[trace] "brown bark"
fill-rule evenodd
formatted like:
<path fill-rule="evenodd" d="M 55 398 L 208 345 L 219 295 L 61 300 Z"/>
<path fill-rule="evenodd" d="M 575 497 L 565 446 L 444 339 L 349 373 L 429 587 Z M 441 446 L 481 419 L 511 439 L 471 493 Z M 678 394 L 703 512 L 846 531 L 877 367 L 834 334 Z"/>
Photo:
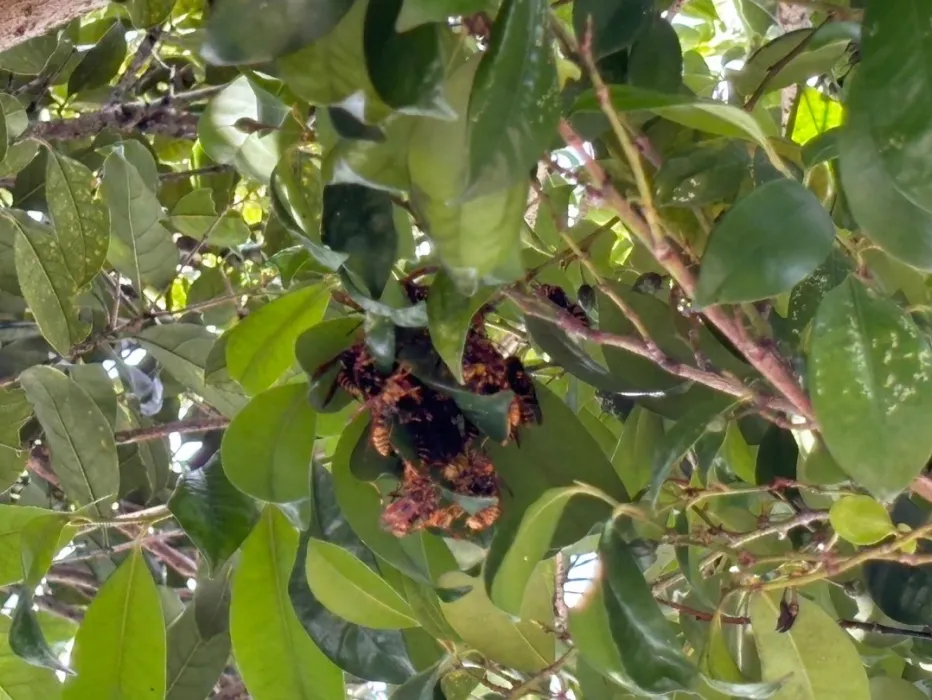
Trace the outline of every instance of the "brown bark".
<path fill-rule="evenodd" d="M 28 39 L 43 35 L 52 29 L 106 5 L 108 0 L 0 0 L 0 51 L 6 50 Z"/>

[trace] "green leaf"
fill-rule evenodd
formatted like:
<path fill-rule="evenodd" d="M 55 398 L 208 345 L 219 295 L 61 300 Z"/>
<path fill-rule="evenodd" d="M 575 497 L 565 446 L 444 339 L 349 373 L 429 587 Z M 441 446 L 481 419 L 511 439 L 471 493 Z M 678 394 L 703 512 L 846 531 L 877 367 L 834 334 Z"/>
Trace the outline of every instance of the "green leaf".
<path fill-rule="evenodd" d="M 482 10 L 488 10 L 492 8 L 493 0 L 404 0 L 401 10 L 395 25 L 397 31 L 402 32 L 425 23 L 443 21 L 452 16 L 469 16 Z"/>
<path fill-rule="evenodd" d="M 837 534 L 853 544 L 865 546 L 875 544 L 891 535 L 895 535 L 897 531 L 885 507 L 879 502 L 868 496 L 854 495 L 843 497 L 832 505 L 830 512 L 830 522 Z"/>
<path fill-rule="evenodd" d="M 109 28 L 95 45 L 83 54 L 79 63 L 74 69 L 68 79 L 68 93 L 72 95 L 85 90 L 89 90 L 106 85 L 118 72 L 126 55 L 127 47 L 126 38 L 126 29 L 119 20 L 112 22 Z"/>
<path fill-rule="evenodd" d="M 293 383 L 269 389 L 257 395 L 237 414 L 224 434 L 221 446 L 223 468 L 232 483 L 243 492 L 260 500 L 277 503 L 296 501 L 309 497 L 310 467 L 316 435 L 316 414 L 307 402 L 307 384 Z"/>
<path fill-rule="evenodd" d="M 26 525 L 22 532 L 21 554 L 23 559 L 24 585 L 33 588 L 39 585 L 51 566 L 54 557 L 62 547 L 68 543 L 76 532 L 73 528 L 63 532 L 68 524 L 68 517 L 64 514 L 51 513 L 45 517 L 32 521 Z"/>
<path fill-rule="evenodd" d="M 19 233 L 15 240 L 15 264 L 21 290 L 43 335 L 52 347 L 66 357 L 73 346 L 86 338 L 91 328 L 79 318 L 76 303 L 77 288 L 66 263 L 65 254 L 51 227 L 36 222 L 21 211 L 12 211 L 1 220 Z"/>
<path fill-rule="evenodd" d="M 497 524 L 495 533 L 483 570 L 484 582 L 490 598 L 502 610 L 516 616 L 520 613 L 527 585 L 537 565 L 551 549 L 552 540 L 568 503 L 575 497 L 583 495 L 593 496 L 588 490 L 580 487 L 562 487 L 548 490 L 527 509 L 512 516 L 508 514 Z"/>
<path fill-rule="evenodd" d="M 110 505 L 119 488 L 118 457 L 112 429 L 103 414 L 88 394 L 75 382 L 56 369 L 37 365 L 20 374 L 20 382 L 45 432 L 45 440 L 50 450 L 52 465 L 65 493 L 79 505 L 90 505 L 93 512 L 102 518 L 110 515 Z"/>
<path fill-rule="evenodd" d="M 625 85 L 610 85 L 608 89 L 612 106 L 620 112 L 647 110 L 654 112 L 671 121 L 696 130 L 727 137 L 749 140 L 760 145 L 772 163 L 782 163 L 773 149 L 764 130 L 753 116 L 736 107 L 718 101 L 702 100 L 681 94 L 670 95 Z M 593 90 L 587 90 L 577 99 L 572 112 L 600 112 L 600 107 Z"/>
<path fill-rule="evenodd" d="M 528 182 L 517 183 L 509 188 L 462 203 L 453 203 L 462 195 L 469 166 L 469 141 L 468 100 L 478 61 L 472 60 L 458 69 L 447 82 L 447 93 L 451 106 L 460 116 L 454 121 L 422 120 L 412 133 L 408 161 L 411 180 L 411 200 L 444 265 L 457 287 L 463 292 L 472 295 L 481 283 L 491 285 L 516 280 L 523 272 L 517 254 L 527 196 Z"/>
<path fill-rule="evenodd" d="M 577 0 L 573 5 L 573 28 L 580 43 L 586 40 L 591 22 L 592 32 L 592 53 L 594 58 L 598 59 L 626 48 L 648 27 L 653 11 L 653 3 L 649 0 Z"/>
<path fill-rule="evenodd" d="M 448 589 L 472 588 L 468 593 L 451 602 L 441 602 L 441 609 L 448 622 L 464 642 L 490 659 L 520 671 L 532 673 L 541 670 L 554 660 L 554 638 L 537 624 L 552 619 L 552 583 L 546 576 L 554 570 L 551 563 L 540 567 L 531 580 L 519 619 L 515 619 L 496 607 L 488 598 L 481 581 L 460 572 L 449 572 L 440 577 L 439 584 Z"/>
<path fill-rule="evenodd" d="M 612 462 L 616 472 L 630 494 L 638 494 L 650 484 L 655 456 L 661 448 L 664 433 L 663 420 L 660 416 L 647 410 L 640 406 L 635 406 L 624 423 L 621 435 L 613 451 Z"/>
<path fill-rule="evenodd" d="M 781 35 L 765 44 L 751 55 L 741 70 L 732 78 L 735 89 L 742 95 L 749 96 L 765 82 L 765 94 L 799 83 L 805 83 L 809 78 L 829 73 L 838 61 L 842 58 L 852 41 L 858 41 L 862 33 L 859 26 L 852 22 L 832 22 L 817 28 L 798 29 Z M 799 52 L 799 46 L 804 41 L 808 42 L 803 50 Z"/>
<path fill-rule="evenodd" d="M 378 97 L 367 72 L 364 50 L 364 23 L 369 2 L 365 0 L 357 0 L 336 27 L 326 36 L 295 52 L 281 58 L 277 63 L 281 79 L 300 97 L 313 104 L 322 105 L 341 104 L 352 95 L 355 116 L 370 121 L 377 121 L 391 112 Z"/>
<path fill-rule="evenodd" d="M 55 33 L 47 33 L 16 44 L 0 54 L 0 69 L 6 70 L 16 74 L 25 75 L 37 75 L 41 73 L 58 47 L 58 39 Z"/>
<path fill-rule="evenodd" d="M 923 468 L 932 452 L 932 436 L 924 428 L 932 418 L 932 351 L 914 322 L 891 301 L 877 297 L 852 278 L 825 295 L 814 322 L 809 374 L 813 405 L 826 445 L 843 470 L 857 483 L 882 500 L 889 499 L 904 489 Z"/>
<path fill-rule="evenodd" d="M 364 26 L 364 38 L 366 67 L 375 90 L 386 105 L 401 113 L 449 118 L 454 115 L 445 99 L 443 90 L 444 70 L 444 58 L 439 24 L 425 24 L 400 33 L 394 28 L 403 0 L 383 0 L 368 3 Z"/>
<path fill-rule="evenodd" d="M 220 633 L 208 638 L 203 638 L 199 630 L 193 605 L 189 605 L 179 619 L 174 622 L 167 632 L 167 665 L 166 700 L 191 700 L 208 697 L 228 662 L 231 649 L 231 642 L 228 632 Z"/>
<path fill-rule="evenodd" d="M 334 492 L 332 475 L 325 468 L 315 464 L 313 468 L 312 507 L 312 527 L 302 537 L 289 583 L 289 595 L 302 625 L 321 650 L 339 667 L 357 678 L 400 685 L 414 673 L 401 632 L 393 630 L 375 630 L 350 623 L 334 615 L 315 598 L 308 585 L 305 567 L 307 544 L 312 534 L 339 545 L 353 553 L 372 569 L 376 569 L 376 559 L 355 534 L 339 508 Z"/>
<path fill-rule="evenodd" d="M 619 691 L 619 698 L 628 699 L 629 695 L 621 696 L 619 686 L 633 692 L 639 690 L 631 679 L 622 661 L 621 650 L 614 644 L 605 605 L 606 583 L 597 577 L 590 585 L 585 597 L 579 604 L 570 608 L 568 618 L 568 629 L 584 663 L 615 684 L 612 689 Z M 609 696 L 614 700 L 616 696 Z"/>
<path fill-rule="evenodd" d="M 464 296 L 457 290 L 453 281 L 445 271 L 440 271 L 435 277 L 429 289 L 427 304 L 428 326 L 432 344 L 459 384 L 463 384 L 462 363 L 466 337 L 471 326 L 473 317 L 495 292 L 493 288 L 483 288 L 471 297 Z"/>
<path fill-rule="evenodd" d="M 678 153 L 666 159 L 654 178 L 654 184 L 659 203 L 669 206 L 696 207 L 718 202 L 730 202 L 737 195 L 740 185 L 748 174 L 749 160 L 747 152 L 741 145 L 730 141 L 703 144 Z"/>
<path fill-rule="evenodd" d="M 624 533 L 628 526 L 623 522 L 625 516 L 606 522 L 599 544 L 599 555 L 605 578 L 604 602 L 613 639 L 630 678 L 638 688 L 651 693 L 663 693 L 690 688 L 697 671 L 684 653 L 671 625 L 663 616 L 624 537 Z"/>
<path fill-rule="evenodd" d="M 8 149 L 5 157 L 0 164 L 0 177 L 11 177 L 16 175 L 25 168 L 32 162 L 39 150 L 39 143 L 34 139 L 26 139 L 12 144 Z"/>
<path fill-rule="evenodd" d="M 269 387 L 294 363 L 294 351 L 295 341 L 302 332 L 320 322 L 329 302 L 329 288 L 317 285 L 298 289 L 276 299 L 252 313 L 233 328 L 228 337 L 226 348 L 227 368 L 231 376 L 239 382 L 248 392 L 255 394 Z"/>
<path fill-rule="evenodd" d="M 528 172 L 552 140 L 560 114 L 559 88 L 553 52 L 548 39 L 549 6 L 546 0 L 504 0 L 492 28 L 491 40 L 478 65 L 469 99 L 468 114 L 469 169 L 463 199 L 469 199 L 506 189 L 519 182 L 527 182 Z"/>
<path fill-rule="evenodd" d="M 788 631 L 782 632 L 778 629 L 779 595 L 756 593 L 750 598 L 749 613 L 754 637 L 761 660 L 764 681 L 775 681 L 790 676 L 778 697 L 812 700 L 833 696 L 864 700 L 870 699 L 868 679 L 853 640 L 819 605 L 802 596 L 798 598 L 799 612 Z"/>
<path fill-rule="evenodd" d="M 927 271 L 932 270 L 932 214 L 906 197 L 888 170 L 881 154 L 881 142 L 874 132 L 875 127 L 870 116 L 876 96 L 863 82 L 855 77 L 846 103 L 848 114 L 847 122 L 841 130 L 838 143 L 841 179 L 847 204 L 855 220 L 865 234 L 889 254 L 909 265 Z"/>
<path fill-rule="evenodd" d="M 329 610 L 345 620 L 374 629 L 400 629 L 419 626 L 408 603 L 391 586 L 351 553 L 339 546 L 326 541 L 312 538 L 307 545 L 306 576 L 312 593 Z"/>
<path fill-rule="evenodd" d="M 447 663 L 444 659 L 427 668 L 411 678 L 393 691 L 390 700 L 435 700 L 439 692 L 443 698 L 447 697 L 441 689 L 440 685 Z"/>
<path fill-rule="evenodd" d="M 504 484 L 502 496 L 503 511 L 517 514 L 525 510 L 551 488 L 575 486 L 579 482 L 595 487 L 621 503 L 629 502 L 628 495 L 598 443 L 564 402 L 548 388 L 535 381 L 535 388 L 543 417 L 542 424 L 522 427 L 519 446 L 513 443 L 503 447 L 490 441 L 485 446 Z M 593 525 L 607 517 L 611 510 L 608 505 L 574 500 L 567 505 L 553 541 L 553 547 L 561 547 L 575 542 L 589 533 Z"/>
<path fill-rule="evenodd" d="M 140 549 L 135 549 L 103 585 L 88 610 L 75 639 L 71 659 L 76 675 L 67 680 L 63 693 L 64 700 L 90 700 L 101 696 L 161 699 L 165 694 L 166 647 L 164 622 L 159 594 Z"/>
<path fill-rule="evenodd" d="M 236 552 L 249 534 L 259 517 L 258 510 L 254 501 L 237 490 L 228 479 L 219 458 L 215 456 L 208 464 L 199 469 L 189 471 L 182 476 L 167 503 L 168 508 L 179 524 L 207 561 L 210 571 L 215 572 Z"/>
<path fill-rule="evenodd" d="M 852 98 L 849 107 L 851 117 L 870 124 L 870 134 L 880 148 L 875 153 L 896 190 L 912 203 L 928 212 L 932 212 L 932 187 L 929 182 L 930 168 L 922 153 L 923 144 L 932 136 L 932 128 L 922 116 L 932 110 L 932 77 L 926 69 L 932 60 L 932 51 L 924 41 L 927 29 L 932 21 L 932 7 L 920 0 L 909 0 L 895 10 L 880 3 L 872 3 L 864 18 L 862 56 L 857 78 L 861 99 Z M 914 98 L 903 100 L 903 94 L 910 94 Z"/>
<path fill-rule="evenodd" d="M 239 76 L 211 100 L 198 122 L 198 138 L 205 152 L 217 163 L 234 165 L 240 174 L 267 184 L 285 146 L 294 139 L 290 129 L 285 128 L 289 115 L 287 107 L 276 97 L 244 76 Z M 263 125 L 258 129 L 245 129 L 241 127 L 242 120 Z M 235 0 L 232 5 L 240 5 Z"/>
<path fill-rule="evenodd" d="M 150 326 L 136 336 L 142 347 L 162 365 L 168 373 L 187 388 L 205 399 L 212 406 L 228 417 L 233 417 L 248 401 L 239 386 L 227 377 L 225 382 L 213 381 L 208 385 L 205 381 L 205 370 L 212 346 L 217 342 L 217 336 L 202 326 L 193 324 L 178 323 L 174 324 Z"/>
<path fill-rule="evenodd" d="M 308 375 L 311 386 L 309 399 L 313 407 L 320 411 L 337 411 L 344 407 L 350 398 L 338 388 L 337 391 L 346 401 L 340 401 L 335 398 L 324 406 L 323 401 L 330 392 L 335 380 L 335 373 L 338 368 L 334 367 L 333 374 L 328 373 L 316 380 L 312 377 L 323 365 L 331 361 L 341 352 L 357 341 L 359 337 L 357 332 L 362 327 L 362 319 L 349 317 L 324 321 L 307 330 L 299 336 L 295 344 L 295 355 L 299 365 Z"/>
<path fill-rule="evenodd" d="M 15 449 L 21 448 L 20 430 L 22 426 L 32 415 L 32 410 L 21 387 L 0 387 L 0 445 Z"/>
<path fill-rule="evenodd" d="M 12 623 L 5 615 L 0 620 L 0 692 L 11 700 L 53 700 L 61 696 L 61 685 L 52 670 L 31 665 L 19 658 L 10 648 L 8 640 Z"/>
<path fill-rule="evenodd" d="M 20 581 L 25 577 L 24 564 L 22 553 L 24 542 L 29 535 L 31 523 L 50 517 L 50 511 L 40 508 L 25 506 L 3 505 L 0 508 L 0 582 L 4 585 Z"/>
<path fill-rule="evenodd" d="M 392 200 L 388 193 L 355 184 L 337 184 L 324 187 L 321 222 L 321 241 L 332 249 L 348 256 L 344 264 L 346 268 L 359 277 L 374 299 L 381 296 L 397 257 L 398 239 L 393 220 Z"/>
<path fill-rule="evenodd" d="M 294 0 L 266 5 L 257 5 L 247 0 L 230 0 L 220 4 L 211 12 L 202 53 L 208 61 L 221 65 L 249 64 L 269 61 L 324 38 L 333 31 L 353 5 L 352 0 Z"/>
<path fill-rule="evenodd" d="M 94 177 L 92 172 L 82 164 L 53 151 L 48 154 L 46 165 L 46 197 L 55 234 L 58 239 L 66 265 L 77 287 L 81 288 L 90 283 L 105 263 L 109 246 L 109 216 L 106 206 L 94 197 Z"/>
<path fill-rule="evenodd" d="M 269 196 L 272 208 L 290 230 L 315 242 L 320 242 L 320 226 L 323 185 L 320 170 L 311 156 L 298 148 L 289 148 L 277 164 L 271 176 L 271 187 Z"/>
<path fill-rule="evenodd" d="M 628 68 L 628 82 L 635 86 L 667 93 L 677 93 L 682 82 L 683 64 L 682 51 L 677 33 L 669 22 L 655 16 L 631 47 Z"/>
<path fill-rule="evenodd" d="M 815 88 L 806 86 L 800 91 L 792 135 L 794 142 L 807 145 L 812 141 L 825 133 L 840 127 L 844 116 L 844 108 L 840 102 L 832 99 Z M 815 159 L 811 155 L 811 146 L 808 156 L 805 147 L 802 152 L 803 163 L 811 167 Z M 822 154 L 821 159 L 828 159 Z"/>
<path fill-rule="evenodd" d="M 248 688 L 256 700 L 274 700 L 281 697 L 299 700 L 331 700 L 344 696 L 342 673 L 321 652 L 307 636 L 300 624 L 288 596 L 288 581 L 298 546 L 298 534 L 277 508 L 267 505 L 258 524 L 244 544 L 242 555 L 233 578 L 231 610 L 231 634 L 237 665 Z"/>
<path fill-rule="evenodd" d="M 168 18 L 175 4 L 175 0 L 126 0 L 126 7 L 135 28 L 146 29 L 162 23 Z"/>
<path fill-rule="evenodd" d="M 134 287 L 141 291 L 147 283 L 160 289 L 167 286 L 175 274 L 175 269 L 178 262 L 178 252 L 172 241 L 171 234 L 162 224 L 162 207 L 155 194 L 146 184 L 140 170 L 129 161 L 124 151 L 115 150 L 105 159 L 101 187 L 110 212 L 111 237 L 107 257 L 111 264 L 119 271 L 130 278 Z"/>
<path fill-rule="evenodd" d="M 175 205 L 171 213 L 171 224 L 183 234 L 199 240 L 205 240 L 210 244 L 225 247 L 235 247 L 246 243 L 250 236 L 250 230 L 240 214 L 232 211 L 218 217 L 213 200 L 213 191 L 208 188 L 199 188 L 182 197 Z"/>
<path fill-rule="evenodd" d="M 927 698 L 926 694 L 915 685 L 904 679 L 882 676 L 874 676 L 869 680 L 871 700 L 923 700 Z"/>
<path fill-rule="evenodd" d="M 830 255 L 835 233 L 831 217 L 813 194 L 795 181 L 780 178 L 757 188 L 737 202 L 714 228 L 702 259 L 695 296 L 695 302 L 701 306 L 761 300 L 788 291 L 814 271 Z"/>
<path fill-rule="evenodd" d="M 19 591 L 20 597 L 13 612 L 8 641 L 9 647 L 19 658 L 36 667 L 73 675 L 73 671 L 61 662 L 49 645 L 46 640 L 33 608 L 34 604 L 32 593 L 24 588 Z"/>

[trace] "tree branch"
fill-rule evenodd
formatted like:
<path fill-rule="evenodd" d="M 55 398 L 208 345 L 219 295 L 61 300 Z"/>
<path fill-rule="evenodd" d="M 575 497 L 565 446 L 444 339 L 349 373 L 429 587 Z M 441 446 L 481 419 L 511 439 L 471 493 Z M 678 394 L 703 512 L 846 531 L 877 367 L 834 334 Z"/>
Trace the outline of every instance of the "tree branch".
<path fill-rule="evenodd" d="M 114 435 L 117 445 L 142 442 L 159 439 L 174 433 L 186 434 L 206 432 L 226 428 L 230 422 L 227 417 L 211 417 L 195 420 L 181 420 L 158 425 L 116 432 Z"/>
<path fill-rule="evenodd" d="M 6 0 L 3 4 L 3 12 L 0 16 L 0 51 L 4 51 L 27 40 L 40 36 L 74 19 L 107 5 L 107 0 Z"/>

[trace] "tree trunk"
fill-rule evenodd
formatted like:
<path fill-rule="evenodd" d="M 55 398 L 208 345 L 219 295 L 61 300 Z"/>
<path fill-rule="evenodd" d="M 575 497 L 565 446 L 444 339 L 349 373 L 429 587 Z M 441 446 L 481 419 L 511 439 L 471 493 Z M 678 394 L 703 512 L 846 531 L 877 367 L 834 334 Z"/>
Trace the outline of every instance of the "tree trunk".
<path fill-rule="evenodd" d="M 45 34 L 50 30 L 67 22 L 106 5 L 108 0 L 0 0 L 0 51 L 4 51 L 28 39 Z"/>

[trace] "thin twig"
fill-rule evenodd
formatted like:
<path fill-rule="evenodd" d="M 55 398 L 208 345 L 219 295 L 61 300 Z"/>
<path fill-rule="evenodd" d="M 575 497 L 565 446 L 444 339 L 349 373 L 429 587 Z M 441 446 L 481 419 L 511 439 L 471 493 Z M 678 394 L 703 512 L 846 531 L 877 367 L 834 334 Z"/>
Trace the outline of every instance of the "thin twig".
<path fill-rule="evenodd" d="M 230 419 L 223 417 L 216 418 L 204 418 L 196 420 L 181 420 L 158 425 L 120 431 L 113 434 L 117 445 L 142 442 L 164 438 L 173 433 L 187 434 L 194 433 L 199 433 L 223 429 L 229 425 Z"/>
<path fill-rule="evenodd" d="M 512 689 L 505 698 L 508 700 L 516 700 L 523 697 L 534 690 L 539 682 L 558 672 L 572 657 L 575 653 L 576 649 L 570 649 L 557 659 L 551 664 L 537 672 L 527 680 Z"/>
<path fill-rule="evenodd" d="M 163 32 L 161 27 L 157 26 L 152 28 L 145 34 L 128 66 L 111 93 L 110 104 L 120 103 L 126 94 L 130 92 L 136 82 L 138 73 L 150 58 L 155 47 Z"/>

